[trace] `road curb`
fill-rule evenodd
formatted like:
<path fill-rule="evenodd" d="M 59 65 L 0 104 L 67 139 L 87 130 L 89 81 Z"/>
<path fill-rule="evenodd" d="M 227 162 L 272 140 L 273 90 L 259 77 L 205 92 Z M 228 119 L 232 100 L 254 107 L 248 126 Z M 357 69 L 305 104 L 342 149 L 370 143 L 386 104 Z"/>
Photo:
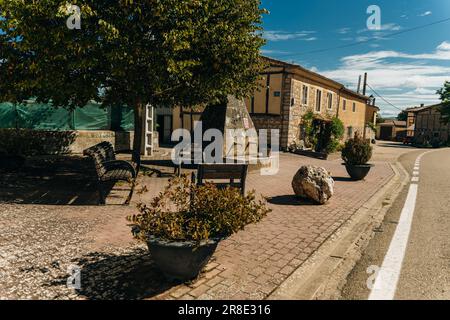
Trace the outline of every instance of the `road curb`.
<path fill-rule="evenodd" d="M 342 289 L 346 282 L 347 276 L 351 272 L 380 225 L 394 201 L 400 194 L 404 186 L 408 185 L 411 176 L 398 161 L 390 165 L 395 174 L 386 185 L 376 192 L 366 204 L 355 212 L 353 216 L 347 221 L 314 253 L 266 299 L 273 300 L 312 300 L 316 299 L 325 300 L 339 299 Z"/>

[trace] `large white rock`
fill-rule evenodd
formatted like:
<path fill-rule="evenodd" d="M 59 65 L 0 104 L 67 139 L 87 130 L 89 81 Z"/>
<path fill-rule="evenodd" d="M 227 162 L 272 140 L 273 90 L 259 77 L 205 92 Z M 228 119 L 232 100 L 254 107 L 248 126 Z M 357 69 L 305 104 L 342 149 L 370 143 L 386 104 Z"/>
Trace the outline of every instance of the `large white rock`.
<path fill-rule="evenodd" d="M 292 181 L 292 186 L 294 191 L 297 196 L 303 198 L 310 199 L 320 204 L 324 204 L 333 196 L 334 190 L 334 180 L 327 171 L 327 170 L 321 167 L 311 166 L 302 166 L 298 171 L 294 177 Z"/>

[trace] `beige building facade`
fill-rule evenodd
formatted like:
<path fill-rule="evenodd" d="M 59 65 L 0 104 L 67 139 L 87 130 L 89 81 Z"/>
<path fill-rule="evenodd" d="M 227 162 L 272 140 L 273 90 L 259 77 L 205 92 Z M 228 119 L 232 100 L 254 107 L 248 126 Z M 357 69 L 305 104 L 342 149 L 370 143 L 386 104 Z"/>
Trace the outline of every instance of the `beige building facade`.
<path fill-rule="evenodd" d="M 247 107 L 257 129 L 279 129 L 281 133 L 281 148 L 285 149 L 294 143 L 302 140 L 302 120 L 304 115 L 310 111 L 314 112 L 317 118 L 326 120 L 336 116 L 345 124 L 345 139 L 351 137 L 357 132 L 366 136 L 373 131 L 368 129 L 366 124 L 370 122 L 375 125 L 378 108 L 369 103 L 370 98 L 350 90 L 340 83 L 308 70 L 300 66 L 272 59 L 266 58 L 269 66 L 263 74 L 259 84 L 259 88 L 252 97 L 246 100 Z M 372 135 L 366 138 L 372 138 Z"/>

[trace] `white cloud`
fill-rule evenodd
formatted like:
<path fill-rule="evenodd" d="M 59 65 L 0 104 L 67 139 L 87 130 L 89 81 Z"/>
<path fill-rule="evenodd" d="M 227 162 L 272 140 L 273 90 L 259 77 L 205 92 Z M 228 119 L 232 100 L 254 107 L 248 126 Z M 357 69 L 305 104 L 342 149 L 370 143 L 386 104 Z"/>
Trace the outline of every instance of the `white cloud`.
<path fill-rule="evenodd" d="M 431 53 L 417 54 L 409 54 L 396 51 L 375 51 L 364 54 L 345 57 L 342 59 L 347 65 L 358 64 L 367 64 L 390 58 L 418 59 L 427 60 L 450 60 L 450 42 L 444 41 L 436 48 L 435 52 Z"/>
<path fill-rule="evenodd" d="M 273 55 L 280 54 L 291 54 L 291 52 L 278 50 L 262 49 L 260 50 L 261 54 L 266 55 L 275 54 Z"/>
<path fill-rule="evenodd" d="M 432 11 L 427 11 L 421 14 L 418 15 L 422 17 L 432 15 Z"/>
<path fill-rule="evenodd" d="M 389 31 L 398 31 L 402 29 L 403 28 L 399 25 L 395 23 L 389 23 L 385 24 L 382 24 L 380 29 L 378 30 L 370 30 L 367 28 L 358 30 L 357 33 L 375 32 L 378 33 Z"/>
<path fill-rule="evenodd" d="M 350 28 L 344 27 L 345 28 L 341 28 L 337 30 L 337 33 L 342 34 L 348 34 L 351 30 Z"/>
<path fill-rule="evenodd" d="M 301 31 L 297 32 L 277 31 L 273 31 L 267 30 L 269 31 L 264 31 L 263 36 L 266 39 L 270 41 L 278 41 L 295 40 L 312 41 L 318 39 L 310 36 L 316 32 L 314 31 Z"/>
<path fill-rule="evenodd" d="M 445 51 L 450 51 L 450 42 L 444 41 L 444 42 L 440 44 L 437 48 L 438 50 Z"/>
<path fill-rule="evenodd" d="M 447 80 L 450 80 L 450 64 L 436 64 L 432 62 L 441 61 L 450 61 L 450 42 L 443 42 L 437 47 L 435 51 L 430 53 L 412 54 L 395 51 L 374 51 L 364 54 L 348 56 L 341 59 L 341 64 L 336 70 L 331 70 L 321 71 L 321 74 L 338 81 L 342 83 L 350 83 L 354 85 L 350 86 L 355 89 L 359 75 L 368 72 L 369 78 L 368 82 L 374 89 L 397 107 L 404 108 L 419 105 L 422 103 L 431 104 L 439 102 L 439 98 L 435 91 Z M 383 110 L 391 110 L 393 108 L 377 98 L 377 104 L 381 106 Z"/>

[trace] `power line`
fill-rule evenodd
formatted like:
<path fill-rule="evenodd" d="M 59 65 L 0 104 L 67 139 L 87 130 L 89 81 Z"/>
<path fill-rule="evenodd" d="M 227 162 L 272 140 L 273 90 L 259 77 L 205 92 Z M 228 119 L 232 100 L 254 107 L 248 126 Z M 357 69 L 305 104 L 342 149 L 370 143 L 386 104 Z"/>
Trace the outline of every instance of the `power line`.
<path fill-rule="evenodd" d="M 371 91 L 385 102 L 391 106 L 403 112 L 405 110 L 403 109 L 402 109 L 396 106 L 390 102 L 382 96 L 376 91 L 368 84 L 367 85 L 371 90 Z"/>
<path fill-rule="evenodd" d="M 338 49 L 342 49 L 355 46 L 373 41 L 377 41 L 381 38 L 376 36 L 365 40 L 363 40 L 348 44 L 332 47 L 307 51 L 300 53 L 282 55 L 276 56 L 281 58 L 288 57 L 292 57 L 311 54 L 320 53 Z M 395 32 L 384 36 L 385 37 L 391 37 L 421 29 L 431 26 L 443 23 L 450 21 L 450 18 L 446 18 L 438 21 L 404 30 Z"/>

